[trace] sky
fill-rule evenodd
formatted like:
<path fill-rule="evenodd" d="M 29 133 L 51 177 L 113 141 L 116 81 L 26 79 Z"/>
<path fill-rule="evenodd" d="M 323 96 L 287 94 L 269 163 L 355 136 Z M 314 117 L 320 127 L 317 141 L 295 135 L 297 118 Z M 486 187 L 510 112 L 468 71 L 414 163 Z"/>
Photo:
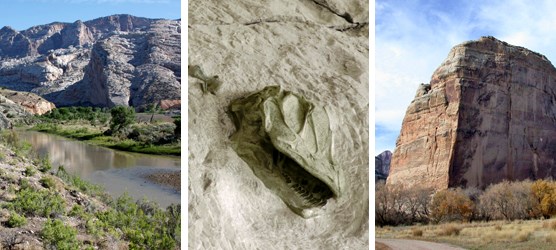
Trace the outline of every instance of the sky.
<path fill-rule="evenodd" d="M 453 46 L 471 40 L 477 40 L 482 36 L 493 36 L 510 44 L 524 47 L 544 55 L 552 62 L 556 62 L 556 1 L 546 0 L 531 1 L 523 0 L 496 0 L 478 1 L 456 0 L 376 0 L 375 5 L 375 100 L 375 156 L 386 150 L 394 151 L 396 142 L 407 107 L 413 99 L 420 83 L 429 83 L 432 73 L 444 60 Z"/>
<path fill-rule="evenodd" d="M 33 26 L 57 22 L 67 22 L 72 23 L 78 20 L 86 21 L 101 17 L 117 14 L 128 14 L 141 17 L 153 18 L 180 19 L 180 0 L 10 0 L 2 2 L 1 6 L 2 12 L 0 16 L 0 27 L 9 26 L 19 31 L 24 30 Z"/>

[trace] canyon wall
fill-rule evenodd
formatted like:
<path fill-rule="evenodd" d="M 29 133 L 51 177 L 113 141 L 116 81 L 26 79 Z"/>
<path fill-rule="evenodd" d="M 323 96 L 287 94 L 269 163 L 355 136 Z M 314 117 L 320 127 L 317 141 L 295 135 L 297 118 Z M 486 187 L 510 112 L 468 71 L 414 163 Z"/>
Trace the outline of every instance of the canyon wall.
<path fill-rule="evenodd" d="M 452 187 L 475 187 L 484 188 L 491 184 L 505 180 L 518 180 L 556 177 L 556 70 L 547 58 L 542 55 L 521 47 L 509 45 L 492 37 L 483 37 L 477 41 L 466 42 L 452 48 L 447 58 L 433 74 L 430 84 L 422 84 L 406 113 L 397 142 L 387 183 L 391 184 L 418 185 L 431 186 L 437 189 Z"/>
<path fill-rule="evenodd" d="M 59 106 L 69 106 L 78 105 L 108 107 L 119 105 L 131 106 L 141 109 L 164 100 L 180 99 L 181 77 L 180 53 L 181 22 L 176 20 L 152 19 L 123 15 L 114 15 L 84 22 L 78 21 L 71 23 L 57 23 L 35 26 L 23 31 L 17 31 L 9 27 L 0 28 L 0 86 L 15 90 L 32 92 L 40 95 Z"/>

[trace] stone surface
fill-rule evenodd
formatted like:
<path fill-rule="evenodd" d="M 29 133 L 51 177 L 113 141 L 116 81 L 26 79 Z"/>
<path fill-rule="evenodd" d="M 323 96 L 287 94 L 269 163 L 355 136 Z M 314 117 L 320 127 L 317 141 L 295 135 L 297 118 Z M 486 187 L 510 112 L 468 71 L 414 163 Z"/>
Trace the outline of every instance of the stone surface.
<path fill-rule="evenodd" d="M 28 112 L 34 115 L 40 115 L 44 114 L 48 112 L 56 107 L 54 104 L 35 94 L 27 92 L 22 92 L 14 91 L 6 89 L 0 89 L 0 95 L 4 96 L 15 103 L 19 105 Z"/>
<path fill-rule="evenodd" d="M 392 152 L 391 152 L 387 150 L 374 157 L 376 158 L 375 159 L 375 181 L 382 180 L 386 180 L 389 174 L 390 167 L 392 156 Z"/>
<path fill-rule="evenodd" d="M 19 104 L 8 98 L 0 93 L 0 130 L 9 128 L 13 128 L 13 124 L 20 122 L 26 122 L 31 115 L 31 113 Z M 0 90 L 1 92 L 6 90 Z M 25 93 L 19 93 L 22 94 L 27 94 Z"/>
<path fill-rule="evenodd" d="M 556 176 L 556 139 L 556 70 L 546 57 L 521 47 L 513 46 L 492 37 L 483 37 L 477 41 L 471 41 L 455 46 L 450 52 L 447 58 L 433 74 L 430 84 L 423 84 L 419 89 L 415 98 L 408 108 L 394 154 L 387 184 L 403 183 L 409 185 L 425 185 L 440 189 L 459 186 L 484 188 L 490 184 L 499 182 L 505 179 L 511 180 L 536 179 Z"/>
<path fill-rule="evenodd" d="M 368 203 L 369 164 L 368 159 L 368 27 L 364 24 L 351 24 L 313 1 L 263 1 L 239 0 L 231 2 L 189 0 L 188 41 L 188 64 L 199 66 L 205 76 L 217 76 L 221 83 L 217 92 L 202 94 L 202 80 L 188 76 L 188 125 L 189 144 L 188 206 L 188 247 L 195 249 L 368 249 Z M 235 131 L 235 127 L 227 112 L 231 101 L 259 91 L 273 84 L 304 97 L 316 106 L 323 107 L 328 113 L 332 135 L 332 154 L 335 164 L 345 173 L 345 194 L 335 199 L 330 199 L 318 216 L 306 220 L 296 214 L 254 174 L 250 167 L 231 147 L 230 137 Z M 360 23 L 368 22 L 368 18 L 364 18 L 368 5 L 366 1 L 337 2 L 337 8 L 348 6 L 361 14 L 349 13 Z"/>
<path fill-rule="evenodd" d="M 59 106 L 82 105 L 109 107 L 117 105 L 133 106 L 140 109 L 165 99 L 180 99 L 181 78 L 180 53 L 181 23 L 176 20 L 150 19 L 125 15 L 115 15 L 84 22 L 78 21 L 71 23 L 54 23 L 36 26 L 19 32 L 7 27 L 0 30 L 0 86 L 22 91 L 29 91 L 40 95 Z"/>

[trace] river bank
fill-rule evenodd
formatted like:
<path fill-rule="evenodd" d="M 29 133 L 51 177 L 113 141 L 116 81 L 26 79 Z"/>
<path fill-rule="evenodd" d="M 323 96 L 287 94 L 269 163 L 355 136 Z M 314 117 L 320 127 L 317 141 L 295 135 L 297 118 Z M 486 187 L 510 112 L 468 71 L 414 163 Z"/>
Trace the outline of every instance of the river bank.
<path fill-rule="evenodd" d="M 180 199 L 179 179 L 181 171 L 181 158 L 174 156 L 162 156 L 125 152 L 97 146 L 80 141 L 68 139 L 60 136 L 34 131 L 16 130 L 21 140 L 29 143 L 33 149 L 41 156 L 48 156 L 54 168 L 62 166 L 71 174 L 77 175 L 87 181 L 102 186 L 110 194 L 117 197 L 126 193 L 136 200 L 146 198 L 157 203 L 163 208 L 171 204 L 180 204 Z M 166 180 L 162 178 L 148 178 L 149 175 L 159 175 L 163 176 L 170 173 L 176 177 L 170 180 Z"/>
<path fill-rule="evenodd" d="M 68 138 L 86 142 L 95 145 L 123 151 L 159 155 L 172 155 L 177 156 L 181 155 L 181 146 L 179 141 L 160 145 L 146 143 L 136 140 L 105 135 L 103 134 L 109 127 L 93 125 L 80 122 L 54 123 L 43 122 L 30 127 L 25 127 L 24 129 L 58 135 Z M 137 128 L 141 126 L 145 127 L 147 125 L 137 125 Z"/>
<path fill-rule="evenodd" d="M 118 196 L 110 195 L 76 175 L 69 173 L 71 169 L 84 169 L 74 165 L 66 165 L 62 168 L 51 168 L 55 163 L 40 157 L 40 151 L 35 150 L 31 143 L 22 139 L 22 136 L 14 131 L 1 131 L 0 136 L 0 205 L 0 223 L 3 228 L 0 232 L 2 248 L 11 249 L 163 249 L 179 249 L 180 239 L 180 205 L 175 205 L 162 209 L 148 201 L 138 201 L 127 195 Z M 80 160 L 78 155 L 68 154 L 64 151 L 56 151 L 52 158 Z M 70 148 L 75 148 L 75 143 L 86 145 L 79 142 L 64 140 Z M 102 161 L 104 157 L 96 154 L 95 161 Z M 118 162 L 115 157 L 109 160 Z M 75 151 L 81 150 L 78 146 Z"/>

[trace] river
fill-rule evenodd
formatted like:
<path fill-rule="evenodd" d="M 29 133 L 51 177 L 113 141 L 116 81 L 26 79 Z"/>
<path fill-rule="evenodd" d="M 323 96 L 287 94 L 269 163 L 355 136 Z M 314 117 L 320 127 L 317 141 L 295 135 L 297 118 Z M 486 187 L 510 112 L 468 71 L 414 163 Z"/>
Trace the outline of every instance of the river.
<path fill-rule="evenodd" d="M 34 150 L 41 155 L 48 155 L 54 169 L 61 165 L 70 173 L 90 182 L 102 186 L 111 195 L 116 198 L 127 192 L 132 197 L 136 199 L 144 198 L 156 202 L 163 208 L 173 203 L 180 204 L 180 191 L 148 181 L 144 176 L 151 173 L 180 171 L 180 157 L 149 155 L 119 151 L 92 145 L 79 141 L 69 139 L 54 135 L 39 132 L 18 130 L 18 134 L 21 139 L 32 144 Z"/>

